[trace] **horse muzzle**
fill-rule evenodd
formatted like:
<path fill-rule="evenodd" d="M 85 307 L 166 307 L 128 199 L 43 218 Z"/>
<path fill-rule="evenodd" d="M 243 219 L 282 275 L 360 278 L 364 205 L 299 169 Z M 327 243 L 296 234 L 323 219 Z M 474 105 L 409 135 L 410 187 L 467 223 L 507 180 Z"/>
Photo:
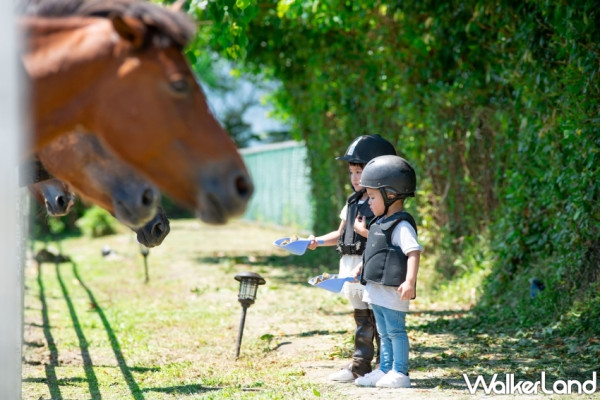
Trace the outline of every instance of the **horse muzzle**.
<path fill-rule="evenodd" d="M 248 173 L 244 168 L 234 167 L 227 172 L 223 173 L 219 171 L 219 168 L 211 168 L 211 173 L 203 173 L 201 177 L 201 185 L 202 189 L 198 196 L 197 201 L 196 216 L 205 222 L 212 224 L 222 224 L 227 223 L 228 219 L 243 214 L 252 195 L 254 190 L 254 186 Z"/>
<path fill-rule="evenodd" d="M 162 207 L 158 207 L 154 218 L 148 222 L 142 227 L 135 230 L 137 237 L 137 241 L 149 248 L 151 248 L 160 245 L 164 239 L 170 232 L 170 223 Z"/>
<path fill-rule="evenodd" d="M 141 227 L 154 218 L 157 212 L 157 208 L 160 203 L 160 191 L 150 184 L 145 184 L 141 185 L 127 185 L 118 188 L 112 194 L 115 215 L 119 221 L 134 229 Z"/>

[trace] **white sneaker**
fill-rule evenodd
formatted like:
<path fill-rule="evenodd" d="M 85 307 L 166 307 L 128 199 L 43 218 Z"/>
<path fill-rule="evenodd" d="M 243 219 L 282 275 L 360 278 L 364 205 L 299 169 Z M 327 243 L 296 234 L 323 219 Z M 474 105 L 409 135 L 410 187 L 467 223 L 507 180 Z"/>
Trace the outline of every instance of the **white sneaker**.
<path fill-rule="evenodd" d="M 363 386 L 374 387 L 379 380 L 386 375 L 384 372 L 379 369 L 376 369 L 371 372 L 366 374 L 362 377 L 360 377 L 355 380 L 355 384 L 359 386 Z"/>
<path fill-rule="evenodd" d="M 400 372 L 398 372 L 392 369 L 380 379 L 376 382 L 375 387 L 397 388 L 410 388 L 410 377 Z"/>
<path fill-rule="evenodd" d="M 329 380 L 339 382 L 353 382 L 356 378 L 352 371 L 347 368 L 343 368 L 338 371 L 334 373 L 333 373 L 328 376 Z"/>

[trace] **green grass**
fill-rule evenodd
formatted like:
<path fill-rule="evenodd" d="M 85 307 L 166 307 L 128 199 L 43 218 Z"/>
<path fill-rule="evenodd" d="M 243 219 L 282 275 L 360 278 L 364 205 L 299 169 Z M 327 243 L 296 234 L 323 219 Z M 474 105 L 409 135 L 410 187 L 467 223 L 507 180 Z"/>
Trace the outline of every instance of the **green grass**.
<path fill-rule="evenodd" d="M 283 398 L 313 396 L 311 385 L 298 381 L 304 371 L 293 364 L 316 356 L 299 351 L 285 359 L 274 358 L 275 348 L 290 336 L 312 336 L 319 326 L 327 326 L 323 334 L 330 334 L 329 330 L 346 333 L 351 323 L 347 308 L 340 298 L 315 289 L 305 283 L 312 273 L 311 268 L 290 263 L 294 259 L 273 249 L 272 241 L 284 233 L 240 223 L 224 227 L 205 226 L 195 221 L 173 221 L 171 234 L 159 248 L 152 249 L 148 258 L 150 283 L 144 284 L 143 260 L 132 233 L 124 231 L 117 235 L 94 239 L 78 238 L 64 240 L 60 244 L 63 253 L 71 258 L 71 263 L 44 263 L 38 268 L 34 262 L 26 267 L 26 292 L 24 370 L 23 398 L 109 398 L 160 399 L 184 396 L 208 398 Z M 267 284 L 260 287 L 256 303 L 248 309 L 240 358 L 234 360 L 241 308 L 237 300 L 238 282 L 234 280 L 235 274 L 243 271 L 257 271 L 267 279 Z M 110 246 L 116 253 L 104 259 L 100 254 L 104 245 Z M 334 307 L 339 314 L 335 322 L 328 315 Z M 35 243 L 34 252 L 42 247 L 42 243 Z M 50 250 L 57 252 L 56 245 L 49 243 Z"/>
<path fill-rule="evenodd" d="M 337 264 L 322 265 L 317 250 L 301 257 L 290 256 L 273 247 L 273 240 L 292 233 L 236 221 L 225 226 L 207 226 L 193 220 L 172 220 L 172 231 L 161 246 L 151 250 L 148 258 L 150 281 L 144 284 L 143 260 L 133 233 L 122 229 L 117 235 L 100 238 L 66 238 L 59 245 L 72 262 L 58 264 L 29 262 L 26 268 L 25 315 L 25 344 L 23 354 L 23 399 L 321 399 L 360 398 L 351 385 L 331 385 L 322 378 L 348 360 L 353 350 L 351 308 L 344 298 L 310 286 L 305 282 L 313 275 L 337 271 Z M 488 375 L 510 373 L 535 378 L 545 369 L 551 379 L 584 377 L 597 366 L 600 344 L 588 338 L 559 338 L 523 325 L 475 316 L 469 307 L 477 301 L 477 290 L 488 269 L 486 264 L 452 282 L 439 284 L 432 259 L 425 252 L 420 273 L 418 298 L 407 321 L 411 343 L 411 377 L 416 388 L 436 390 L 436 397 L 456 397 L 465 391 L 462 373 Z M 241 309 L 237 299 L 238 283 L 233 276 L 242 271 L 259 272 L 268 282 L 259 288 L 256 302 L 248 309 L 239 360 L 235 356 Z M 116 254 L 104 258 L 100 253 L 103 246 L 109 245 Z M 382 392 L 361 393 L 384 398 Z M 43 243 L 35 242 L 34 251 L 42 249 Z M 48 248 L 57 252 L 56 243 L 48 243 Z M 464 255 L 476 260 L 478 255 Z"/>

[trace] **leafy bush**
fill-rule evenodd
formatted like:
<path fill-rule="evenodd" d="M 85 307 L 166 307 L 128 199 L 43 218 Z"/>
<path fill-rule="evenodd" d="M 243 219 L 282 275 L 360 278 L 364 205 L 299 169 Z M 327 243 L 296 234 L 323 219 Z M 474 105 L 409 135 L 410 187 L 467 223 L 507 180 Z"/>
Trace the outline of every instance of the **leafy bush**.
<path fill-rule="evenodd" d="M 484 233 L 492 249 L 489 261 L 493 263 L 481 300 L 482 305 L 500 304 L 527 322 L 533 308 L 522 285 L 534 270 L 549 284 L 543 297 L 551 299 L 553 314 L 539 320 L 550 324 L 590 294 L 589 286 L 600 279 L 597 267 L 600 263 L 600 118 L 600 29 L 597 2 L 589 0 L 566 2 L 531 1 L 527 2 L 470 0 L 458 2 L 405 1 L 401 2 L 275 1 L 256 3 L 245 1 L 215 0 L 196 14 L 213 22 L 207 25 L 213 48 L 232 59 L 242 60 L 245 68 L 283 82 L 275 96 L 278 115 L 291 116 L 295 137 L 307 143 L 315 201 L 315 231 L 324 232 L 337 225 L 337 212 L 345 199 L 347 178 L 335 156 L 341 154 L 355 136 L 377 132 L 394 143 L 399 153 L 414 164 L 419 184 L 414 206 L 415 218 L 427 228 L 428 254 L 435 251 L 443 277 L 462 276 L 464 268 L 476 268 L 476 261 L 462 255 L 467 241 Z"/>
<path fill-rule="evenodd" d="M 56 239 L 60 237 L 66 237 L 80 234 L 79 230 L 76 225 L 77 219 L 85 212 L 85 207 L 78 198 L 76 199 L 75 204 L 68 214 L 62 217 L 52 217 L 48 216 L 47 211 L 44 205 L 39 204 L 35 201 L 30 201 L 30 212 L 31 218 L 29 226 L 30 233 L 34 238 L 41 239 Z"/>
<path fill-rule="evenodd" d="M 76 224 L 84 235 L 91 237 L 100 237 L 116 233 L 115 224 L 115 220 L 113 216 L 105 210 L 97 206 L 93 206 L 85 211 L 83 216 L 77 220 Z"/>
<path fill-rule="evenodd" d="M 50 233 L 54 235 L 58 235 L 64 233 L 66 229 L 66 225 L 62 220 L 61 218 L 48 218 L 48 220 L 47 221 Z"/>

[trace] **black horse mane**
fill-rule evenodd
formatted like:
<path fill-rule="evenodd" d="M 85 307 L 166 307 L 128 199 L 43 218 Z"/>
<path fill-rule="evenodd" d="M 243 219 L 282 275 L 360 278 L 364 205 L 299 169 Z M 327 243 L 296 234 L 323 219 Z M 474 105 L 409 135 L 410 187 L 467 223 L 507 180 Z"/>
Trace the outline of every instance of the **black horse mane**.
<path fill-rule="evenodd" d="M 184 13 L 176 12 L 143 0 L 28 0 L 22 7 L 21 14 L 29 16 L 56 18 L 74 16 L 102 17 L 106 18 L 119 17 L 132 17 L 140 20 L 155 31 L 166 35 L 182 48 L 191 40 L 195 33 L 195 26 L 191 19 Z"/>

